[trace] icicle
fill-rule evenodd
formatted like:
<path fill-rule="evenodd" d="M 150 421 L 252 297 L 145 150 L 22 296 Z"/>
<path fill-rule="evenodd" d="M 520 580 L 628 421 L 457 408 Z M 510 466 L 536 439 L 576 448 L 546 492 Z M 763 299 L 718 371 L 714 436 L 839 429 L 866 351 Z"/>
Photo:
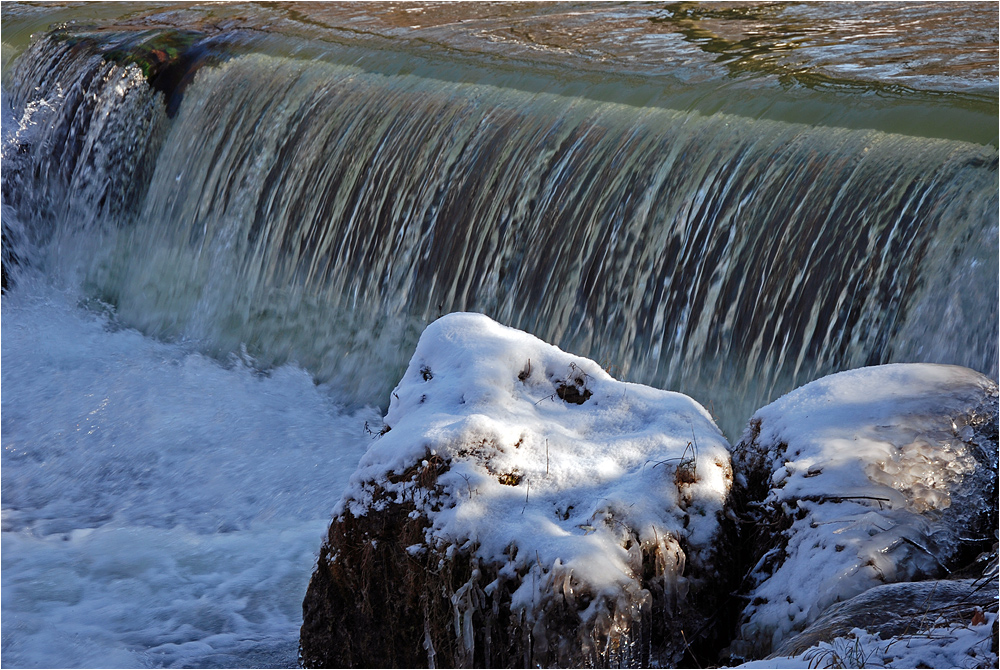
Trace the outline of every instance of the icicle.
<path fill-rule="evenodd" d="M 474 625 L 474 615 L 480 608 L 484 600 L 484 595 L 478 584 L 481 574 L 477 566 L 473 570 L 469 581 L 454 593 L 451 598 L 453 606 L 455 631 L 458 642 L 456 665 L 464 667 L 471 667 L 474 657 L 475 644 Z"/>
<path fill-rule="evenodd" d="M 522 622 L 521 628 L 522 632 L 524 653 L 523 658 L 523 667 L 527 668 L 532 666 L 532 646 L 531 627 L 527 625 L 527 618 L 523 612 L 521 616 Z"/>
<path fill-rule="evenodd" d="M 436 654 L 431 635 L 429 623 L 429 614 L 427 608 L 426 601 L 424 607 L 424 635 L 423 648 L 427 651 L 428 665 L 428 669 L 433 670 L 436 668 L 435 662 Z"/>
<path fill-rule="evenodd" d="M 573 573 L 572 569 L 566 569 L 562 567 L 558 558 L 553 568 L 553 573 L 560 572 L 555 576 L 559 580 L 559 588 L 566 603 L 572 610 L 577 610 L 578 606 L 572 581 Z"/>

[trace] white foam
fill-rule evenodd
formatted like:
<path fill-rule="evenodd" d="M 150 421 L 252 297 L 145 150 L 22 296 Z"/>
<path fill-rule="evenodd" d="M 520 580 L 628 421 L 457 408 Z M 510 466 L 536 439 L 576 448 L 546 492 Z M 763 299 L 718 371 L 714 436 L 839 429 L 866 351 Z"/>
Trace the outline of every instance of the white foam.
<path fill-rule="evenodd" d="M 240 359 L 223 365 L 177 344 L 160 343 L 75 305 L 76 296 L 24 282 L 2 299 L 3 664 L 60 667 L 225 666 L 250 667 L 295 666 L 302 599 L 332 507 L 370 439 L 363 425 L 378 418 L 374 410 L 346 413 L 298 367 L 284 366 L 264 376 Z"/>

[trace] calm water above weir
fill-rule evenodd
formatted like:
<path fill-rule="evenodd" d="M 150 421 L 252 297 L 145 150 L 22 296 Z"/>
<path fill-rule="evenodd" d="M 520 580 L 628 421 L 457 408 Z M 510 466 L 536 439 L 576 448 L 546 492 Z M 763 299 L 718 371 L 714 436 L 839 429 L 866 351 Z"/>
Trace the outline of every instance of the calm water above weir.
<path fill-rule="evenodd" d="M 55 565 L 55 584 L 84 583 L 98 593 L 110 577 L 98 570 L 70 573 L 60 541 L 82 557 L 110 550 L 121 528 L 152 534 L 174 549 L 165 572 L 186 579 L 191 537 L 246 557 L 282 523 L 291 528 L 302 587 L 272 610 L 258 604 L 270 591 L 245 591 L 251 568 L 233 564 L 245 580 L 208 596 L 192 587 L 186 606 L 206 596 L 222 608 L 189 631 L 189 616 L 169 607 L 136 623 L 111 611 L 83 665 L 99 665 L 109 649 L 121 649 L 121 664 L 293 664 L 297 608 L 325 519 L 367 439 L 361 428 L 387 400 L 424 326 L 444 312 L 477 311 L 600 362 L 617 377 L 689 393 L 712 410 L 733 441 L 751 411 L 792 388 L 830 372 L 868 364 L 904 361 L 957 363 L 996 377 L 998 352 L 997 15 L 992 3 L 434 4 L 303 3 L 30 5 L 3 3 L 3 234 L 5 279 L 3 357 L 4 654 L 25 665 L 70 664 L 46 643 L 46 622 L 84 617 L 89 596 L 56 606 L 45 599 L 37 566 Z M 169 447 L 170 415 L 187 434 L 208 433 L 206 460 L 223 470 L 238 461 L 246 490 L 275 469 L 267 454 L 277 437 L 262 427 L 229 436 L 217 431 L 217 418 L 263 412 L 258 390 L 284 399 L 270 425 L 289 437 L 290 470 L 249 501 L 218 481 L 191 479 L 207 495 L 186 495 L 172 470 L 196 469 L 197 458 Z M 319 407 L 314 430 L 342 434 L 328 450 L 344 460 L 314 483 L 325 450 L 293 406 Z M 97 387 L 123 357 L 137 404 Z M 231 383 L 236 404 L 217 407 L 195 397 L 197 374 L 206 374 L 221 398 Z M 106 438 L 79 434 L 80 419 L 100 409 Z M 30 371 L 63 376 L 69 386 L 60 394 Z M 295 481 L 302 481 L 310 504 L 287 504 Z M 67 352 L 41 351 L 39 332 Z M 262 652 L 260 630 L 276 631 Z M 302 387 L 298 372 L 321 385 Z"/>
<path fill-rule="evenodd" d="M 32 34 L 57 23 L 134 31 L 170 29 L 195 30 L 233 51 L 242 48 L 278 56 L 329 59 L 384 73 L 412 73 L 440 80 L 495 84 L 530 91 L 556 92 L 640 106 L 655 105 L 710 114 L 721 111 L 739 115 L 997 144 L 997 16 L 992 3 L 871 2 L 775 3 L 720 2 L 712 3 L 242 3 L 203 5 L 136 3 L 89 3 L 84 7 L 56 3 L 46 6 L 4 3 L 4 71 Z"/>

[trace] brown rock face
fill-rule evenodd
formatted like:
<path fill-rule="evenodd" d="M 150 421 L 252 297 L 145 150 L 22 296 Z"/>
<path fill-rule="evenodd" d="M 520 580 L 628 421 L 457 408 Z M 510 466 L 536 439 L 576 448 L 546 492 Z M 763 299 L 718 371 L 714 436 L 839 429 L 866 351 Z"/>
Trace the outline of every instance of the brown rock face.
<path fill-rule="evenodd" d="M 669 576 L 669 568 L 684 560 L 684 547 L 666 537 L 660 544 L 641 543 L 633 529 L 618 534 L 624 548 L 635 560 L 635 584 L 615 598 L 597 593 L 565 567 L 530 561 L 512 572 L 509 566 L 517 564 L 516 548 L 511 550 L 510 560 L 487 562 L 477 557 L 475 543 L 428 546 L 424 539 L 429 520 L 411 504 L 375 498 L 388 503 L 359 518 L 347 513 L 333 521 L 304 601 L 300 651 L 304 667 L 613 667 L 646 665 L 654 658 L 676 665 L 683 660 L 688 638 L 702 644 L 709 619 L 698 612 L 709 611 L 717 593 L 678 593 Z M 412 468 L 403 475 L 434 491 L 437 476 L 449 468 L 445 461 L 425 459 L 426 464 Z M 533 581 L 541 597 L 530 612 L 514 606 L 515 591 Z M 586 617 L 592 608 L 597 616 Z"/>
<path fill-rule="evenodd" d="M 307 667 L 422 667 L 428 664 L 428 655 L 422 650 L 425 622 L 436 619 L 446 623 L 446 603 L 431 594 L 424 561 L 407 553 L 405 547 L 422 542 L 426 519 L 408 517 L 415 507 L 401 503 L 363 517 L 345 516 L 332 522 L 304 601 L 301 635 L 300 660 Z M 449 666 L 446 650 L 442 649 L 442 665 Z M 432 476 L 437 463 L 422 474 Z"/>

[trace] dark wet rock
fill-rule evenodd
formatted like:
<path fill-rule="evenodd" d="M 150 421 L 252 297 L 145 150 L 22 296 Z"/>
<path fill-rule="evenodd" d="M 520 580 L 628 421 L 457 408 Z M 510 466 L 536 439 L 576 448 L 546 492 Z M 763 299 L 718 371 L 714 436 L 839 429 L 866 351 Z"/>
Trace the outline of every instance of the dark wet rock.
<path fill-rule="evenodd" d="M 805 630 L 782 643 L 768 658 L 774 658 L 799 655 L 822 642 L 830 642 L 839 637 L 848 637 L 856 627 L 878 634 L 883 639 L 919 634 L 933 628 L 943 629 L 952 624 L 969 624 L 980 612 L 997 612 L 997 592 L 1000 587 L 996 579 L 981 579 L 935 580 L 889 584 L 873 588 L 847 601 L 833 605 L 818 619 Z"/>
<path fill-rule="evenodd" d="M 158 30 L 121 32 L 107 31 L 92 33 L 77 33 L 63 29 L 52 33 L 52 38 L 66 40 L 76 49 L 88 49 L 101 54 L 108 61 L 124 65 L 133 64 L 139 67 L 150 86 L 164 95 L 168 117 L 173 117 L 179 108 L 185 90 L 201 67 L 220 63 L 229 57 L 224 49 L 213 49 L 211 36 L 205 33 L 187 30 Z"/>

